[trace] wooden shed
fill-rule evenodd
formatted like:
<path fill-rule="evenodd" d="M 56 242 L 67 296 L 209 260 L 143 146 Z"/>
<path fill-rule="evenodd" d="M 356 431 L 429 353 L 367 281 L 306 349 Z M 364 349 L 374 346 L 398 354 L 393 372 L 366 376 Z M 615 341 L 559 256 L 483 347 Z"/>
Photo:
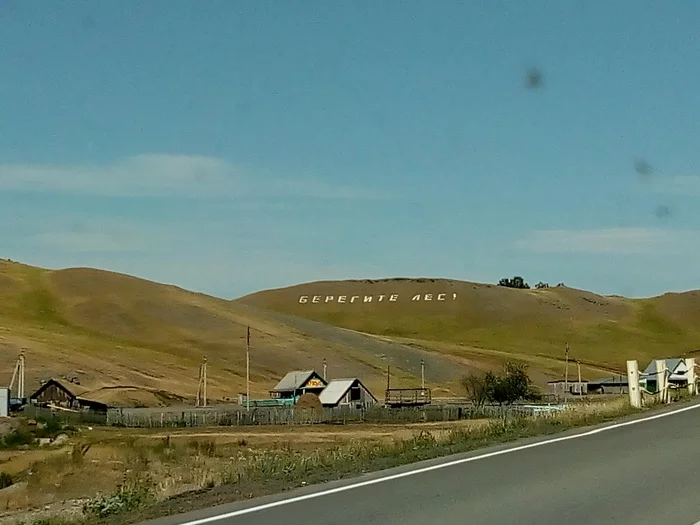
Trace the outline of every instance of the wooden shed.
<path fill-rule="evenodd" d="M 31 395 L 29 399 L 30 404 L 52 408 L 53 407 L 74 410 L 90 410 L 95 412 L 106 413 L 107 409 L 107 405 L 103 403 L 87 399 L 79 396 L 72 389 L 55 379 L 50 379 Z"/>

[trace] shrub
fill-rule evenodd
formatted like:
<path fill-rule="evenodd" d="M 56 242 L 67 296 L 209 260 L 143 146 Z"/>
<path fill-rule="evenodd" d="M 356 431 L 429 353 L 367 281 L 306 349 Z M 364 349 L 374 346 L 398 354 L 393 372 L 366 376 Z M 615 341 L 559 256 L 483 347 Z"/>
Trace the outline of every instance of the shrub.
<path fill-rule="evenodd" d="M 151 494 L 147 485 L 142 482 L 129 487 L 121 487 L 115 492 L 111 494 L 99 497 L 85 504 L 83 510 L 85 514 L 101 518 L 135 510 L 141 507 L 149 501 Z"/>
<path fill-rule="evenodd" d="M 54 438 L 63 431 L 63 425 L 58 417 L 48 417 L 44 418 L 42 417 L 37 419 L 37 421 L 42 423 L 45 425 L 43 429 L 39 429 L 35 432 L 37 437 L 46 438 Z"/>
<path fill-rule="evenodd" d="M 34 441 L 34 437 L 28 429 L 21 427 L 15 429 L 7 435 L 0 439 L 0 449 L 10 449 L 17 448 L 24 445 L 31 445 Z"/>
<path fill-rule="evenodd" d="M 12 476 L 8 473 L 4 472 L 0 472 L 0 489 L 3 489 L 13 485 L 13 480 Z"/>

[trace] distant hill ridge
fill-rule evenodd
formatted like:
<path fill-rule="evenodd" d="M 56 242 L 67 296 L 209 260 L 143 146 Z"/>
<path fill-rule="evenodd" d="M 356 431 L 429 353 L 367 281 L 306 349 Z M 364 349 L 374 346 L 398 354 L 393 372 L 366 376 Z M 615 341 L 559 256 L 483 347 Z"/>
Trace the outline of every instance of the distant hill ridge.
<path fill-rule="evenodd" d="M 362 332 L 401 339 L 440 342 L 559 358 L 567 342 L 578 359 L 619 368 L 630 355 L 651 356 L 684 354 L 700 348 L 700 292 L 670 293 L 647 299 L 629 299 L 617 296 L 605 296 L 564 286 L 535 289 L 514 289 L 496 285 L 437 278 L 390 278 L 340 281 L 319 281 L 251 294 L 238 300 L 246 304 Z"/>
<path fill-rule="evenodd" d="M 289 370 L 320 369 L 325 359 L 331 377 L 360 377 L 374 392 L 381 392 L 386 383 L 387 363 L 396 375 L 391 381 L 407 386 L 420 384 L 420 361 L 426 361 L 426 379 L 438 395 L 459 392 L 459 377 L 473 369 L 498 369 L 506 359 L 525 360 L 539 385 L 563 374 L 564 346 L 570 344 L 572 360 L 580 360 L 584 376 L 599 376 L 624 369 L 625 359 L 685 356 L 700 348 L 700 292 L 674 293 L 648 299 L 626 299 L 562 287 L 524 290 L 439 278 L 397 278 L 315 282 L 259 292 L 231 301 L 123 274 L 87 268 L 51 270 L 0 260 L 0 354 L 7 357 L 0 368 L 0 385 L 10 381 L 13 363 L 22 350 L 27 356 L 28 390 L 41 378 L 65 375 L 79 378 L 81 385 L 105 402 L 149 404 L 191 402 L 196 394 L 199 363 L 207 355 L 210 399 L 232 399 L 245 390 L 245 327 L 251 326 L 251 392 L 266 398 L 269 389 Z"/>

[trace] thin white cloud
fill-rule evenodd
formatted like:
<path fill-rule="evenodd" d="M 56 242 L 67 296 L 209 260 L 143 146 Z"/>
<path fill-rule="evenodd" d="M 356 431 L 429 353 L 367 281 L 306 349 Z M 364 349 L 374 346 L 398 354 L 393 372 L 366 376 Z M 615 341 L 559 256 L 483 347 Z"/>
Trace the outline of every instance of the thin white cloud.
<path fill-rule="evenodd" d="M 385 194 L 372 190 L 343 185 L 336 185 L 317 178 L 294 179 L 282 177 L 254 176 L 239 169 L 231 163 L 221 159 L 203 156 L 150 154 L 129 157 L 104 165 L 0 164 L 0 191 L 38 191 L 93 195 L 126 196 L 180 196 L 196 198 L 233 197 L 297 196 L 324 199 L 361 199 L 388 198 Z"/>
<path fill-rule="evenodd" d="M 364 199 L 368 200 L 389 198 L 388 194 L 376 190 L 372 190 L 345 185 L 334 185 L 318 178 L 307 178 L 301 179 L 279 180 L 277 190 L 281 193 L 297 196 L 302 196 L 321 199 Z"/>
<path fill-rule="evenodd" d="M 700 243 L 700 231 L 688 230 L 674 230 L 658 228 L 603 228 L 601 229 L 575 230 L 554 230 L 534 231 L 515 243 L 516 248 L 541 253 L 581 253 L 604 254 L 637 254 L 680 253 L 696 250 Z"/>
<path fill-rule="evenodd" d="M 144 250 L 146 246 L 133 237 L 128 237 L 100 232 L 50 232 L 32 236 L 28 241 L 60 252 L 83 253 L 127 252 L 131 251 Z"/>
<path fill-rule="evenodd" d="M 648 189 L 654 192 L 679 195 L 696 196 L 700 196 L 700 176 L 696 175 L 675 175 L 673 176 L 664 176 L 652 177 L 644 182 Z"/>

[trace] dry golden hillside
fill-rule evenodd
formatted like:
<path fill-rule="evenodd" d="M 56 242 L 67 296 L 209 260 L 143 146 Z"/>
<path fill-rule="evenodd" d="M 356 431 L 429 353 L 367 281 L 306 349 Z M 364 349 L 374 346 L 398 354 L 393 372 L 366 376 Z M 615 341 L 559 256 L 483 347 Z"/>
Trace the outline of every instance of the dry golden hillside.
<path fill-rule="evenodd" d="M 566 342 L 571 346 L 571 356 L 593 366 L 622 370 L 626 359 L 635 358 L 645 361 L 654 357 L 686 354 L 700 348 L 700 291 L 638 300 L 604 296 L 565 287 L 523 290 L 460 281 L 437 279 L 385 279 L 335 282 L 317 282 L 257 293 L 241 298 L 241 302 L 354 330 L 388 337 L 398 341 L 423 341 L 425 346 L 453 354 L 474 355 L 474 349 L 562 359 Z"/>
<path fill-rule="evenodd" d="M 50 271 L 0 259 L 0 384 L 8 384 L 14 362 L 21 351 L 26 354 L 28 390 L 36 387 L 41 378 L 71 376 L 79 378 L 81 394 L 113 404 L 132 405 L 160 405 L 192 403 L 197 390 L 198 368 L 203 355 L 208 356 L 209 399 L 223 401 L 245 390 L 245 326 L 251 326 L 251 393 L 264 397 L 282 375 L 292 369 L 321 369 L 326 358 L 329 378 L 358 376 L 381 397 L 386 381 L 386 365 L 392 365 L 394 386 L 418 386 L 421 360 L 426 364 L 426 380 L 437 396 L 460 393 L 459 378 L 471 369 L 498 369 L 507 358 L 526 361 L 537 384 L 562 375 L 565 343 L 570 343 L 572 358 L 581 359 L 584 377 L 595 378 L 623 368 L 625 359 L 683 355 L 700 347 L 700 291 L 642 300 L 604 297 L 574 289 L 514 290 L 490 285 L 435 279 L 395 279 L 312 283 L 253 294 L 233 302 L 121 274 L 85 268 Z"/>
<path fill-rule="evenodd" d="M 329 376 L 360 376 L 377 390 L 385 383 L 383 361 L 346 347 L 314 340 L 274 319 L 250 313 L 245 306 L 120 274 L 83 268 L 52 271 L 0 260 L 0 385 L 9 383 L 14 362 L 22 349 L 26 355 L 28 389 L 36 387 L 39 379 L 66 375 L 79 377 L 81 391 L 89 392 L 91 397 L 112 403 L 146 405 L 191 402 L 197 391 L 198 369 L 203 354 L 208 358 L 208 392 L 211 399 L 235 398 L 238 392 L 245 392 L 245 351 L 246 325 L 251 327 L 251 392 L 258 396 L 267 396 L 267 392 L 289 369 L 322 369 L 322 359 L 327 358 Z"/>

